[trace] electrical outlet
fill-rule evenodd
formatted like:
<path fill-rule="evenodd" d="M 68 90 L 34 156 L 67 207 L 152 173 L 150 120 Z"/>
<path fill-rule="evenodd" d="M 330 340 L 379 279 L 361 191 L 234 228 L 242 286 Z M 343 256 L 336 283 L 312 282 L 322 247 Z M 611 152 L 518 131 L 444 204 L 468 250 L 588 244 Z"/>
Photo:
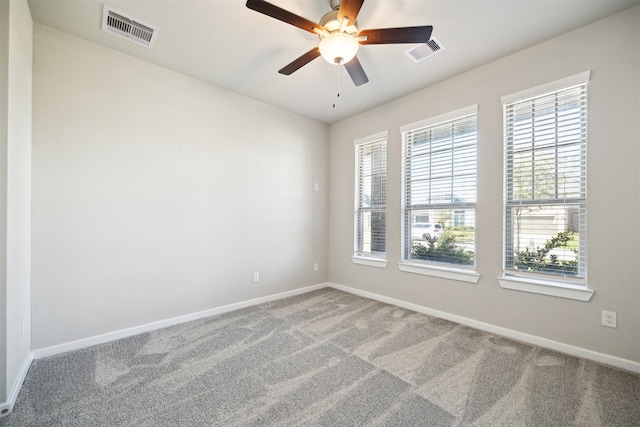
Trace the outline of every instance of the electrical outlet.
<path fill-rule="evenodd" d="M 254 272 L 253 275 L 253 280 L 254 282 L 258 282 L 260 280 L 259 276 L 259 272 Z"/>
<path fill-rule="evenodd" d="M 602 310 L 602 316 L 601 323 L 602 325 L 607 327 L 616 328 L 617 326 L 617 316 L 616 312 L 610 311 Z"/>
<path fill-rule="evenodd" d="M 319 270 L 319 265 L 318 263 L 314 263 L 314 272 L 318 272 Z"/>

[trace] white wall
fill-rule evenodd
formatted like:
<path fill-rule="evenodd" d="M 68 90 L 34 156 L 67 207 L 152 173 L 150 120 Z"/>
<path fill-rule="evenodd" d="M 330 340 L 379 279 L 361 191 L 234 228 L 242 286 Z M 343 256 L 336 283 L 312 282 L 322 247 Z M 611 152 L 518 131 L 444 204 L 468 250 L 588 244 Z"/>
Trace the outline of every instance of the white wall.
<path fill-rule="evenodd" d="M 640 205 L 639 145 L 640 87 L 640 8 L 635 8 L 614 16 L 343 121 L 330 127 L 330 206 L 329 281 L 474 320 L 640 363 L 640 259 L 638 254 Z M 588 286 L 596 292 L 590 303 L 503 289 L 495 279 L 502 274 L 502 107 L 499 97 L 585 71 L 592 70 L 588 93 Z M 477 239 L 477 270 L 481 277 L 477 285 L 400 272 L 396 264 L 400 261 L 401 181 L 401 146 L 399 126 L 472 105 L 479 104 Z M 388 267 L 384 269 L 352 264 L 353 224 L 354 140 L 388 129 L 387 247 Z M 601 309 L 616 311 L 619 317 L 617 330 L 600 326 Z M 428 72 L 429 62 L 420 64 Z"/>
<path fill-rule="evenodd" d="M 2 257 L 0 287 L 3 295 L 1 308 L 3 333 L 1 340 L 3 384 L 0 393 L 0 405 L 5 404 L 11 406 L 15 399 L 30 360 L 30 283 L 31 251 L 31 161 L 32 89 L 32 20 L 26 0 L 13 0 L 3 4 L 0 10 L 1 32 L 4 40 L 0 52 L 4 69 L 0 72 L 1 78 L 3 105 L 0 109 L 2 134 L 0 138 L 1 204 L 1 232 Z"/>
<path fill-rule="evenodd" d="M 328 126 L 298 116 L 36 24 L 34 31 L 33 226 L 33 349 L 42 348 L 320 283 L 327 280 L 328 193 Z M 260 272 L 260 282 L 253 283 L 253 272 Z M 320 272 L 313 272 L 313 263 L 320 263 Z M 314 191 L 314 183 L 320 183 L 320 192 Z"/>
<path fill-rule="evenodd" d="M 0 2 L 0 130 L 0 186 L 0 304 L 0 374 L 0 402 L 6 402 L 8 396 L 7 391 L 7 312 L 8 306 L 6 273 L 7 267 L 6 260 L 7 248 L 6 244 L 7 218 L 7 200 L 6 196 L 7 180 L 7 156 L 8 134 L 7 128 L 8 118 L 8 68 L 9 46 L 9 2 Z"/>

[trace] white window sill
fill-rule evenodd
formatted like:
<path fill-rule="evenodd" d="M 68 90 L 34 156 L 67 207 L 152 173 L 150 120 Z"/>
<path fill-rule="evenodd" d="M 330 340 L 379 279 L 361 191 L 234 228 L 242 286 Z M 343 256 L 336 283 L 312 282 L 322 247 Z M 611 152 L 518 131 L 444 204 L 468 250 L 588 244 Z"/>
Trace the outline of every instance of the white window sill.
<path fill-rule="evenodd" d="M 567 284 L 558 282 L 505 275 L 497 279 L 502 288 L 558 297 L 582 301 L 589 301 L 593 295 L 595 291 L 586 288 L 585 286 Z"/>
<path fill-rule="evenodd" d="M 355 264 L 363 265 L 380 268 L 387 268 L 387 261 L 383 259 L 374 258 L 358 256 L 352 256 L 352 262 Z"/>
<path fill-rule="evenodd" d="M 480 275 L 474 271 L 470 271 L 443 267 L 429 266 L 420 264 L 404 263 L 399 263 L 398 268 L 402 271 L 417 274 L 449 279 L 470 283 L 476 283 L 479 281 Z"/>

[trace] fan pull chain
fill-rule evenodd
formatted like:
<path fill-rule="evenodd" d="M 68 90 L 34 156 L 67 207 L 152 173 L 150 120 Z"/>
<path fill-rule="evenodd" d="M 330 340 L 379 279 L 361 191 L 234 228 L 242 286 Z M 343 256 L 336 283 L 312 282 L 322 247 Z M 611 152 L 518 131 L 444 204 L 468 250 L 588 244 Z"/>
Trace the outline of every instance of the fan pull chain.
<path fill-rule="evenodd" d="M 335 108 L 339 97 L 340 97 L 340 78 L 339 67 L 338 65 L 334 65 L 333 79 L 334 83 L 334 90 L 335 98 L 333 104 L 333 108 Z"/>

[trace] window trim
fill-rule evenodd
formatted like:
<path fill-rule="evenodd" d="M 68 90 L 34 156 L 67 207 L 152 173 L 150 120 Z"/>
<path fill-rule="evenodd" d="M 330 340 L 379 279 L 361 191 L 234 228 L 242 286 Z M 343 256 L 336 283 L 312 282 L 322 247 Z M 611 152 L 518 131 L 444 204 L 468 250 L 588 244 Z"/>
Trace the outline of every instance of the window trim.
<path fill-rule="evenodd" d="M 462 117 L 478 113 L 478 104 L 474 104 L 469 106 L 445 113 L 432 117 L 408 124 L 400 126 L 400 133 L 414 130 L 420 128 L 432 126 L 444 122 L 450 121 Z"/>
<path fill-rule="evenodd" d="M 365 137 L 354 140 L 355 157 L 354 192 L 354 251 L 352 257 L 352 263 L 357 264 L 371 266 L 375 267 L 386 268 L 387 244 L 386 234 L 387 230 L 385 221 L 385 253 L 364 252 L 358 250 L 358 242 L 359 228 L 357 217 L 359 212 L 358 203 L 359 185 L 360 185 L 358 173 L 359 163 L 358 164 L 357 150 L 359 146 L 377 142 L 384 139 L 385 161 L 384 169 L 386 178 L 387 170 L 387 157 L 388 129 Z M 386 204 L 386 194 L 384 206 L 385 218 L 387 209 Z"/>
<path fill-rule="evenodd" d="M 441 267 L 434 264 L 426 264 L 408 261 L 398 262 L 398 267 L 400 271 L 417 274 L 441 278 L 470 283 L 477 284 L 481 276 L 474 270 L 468 270 L 461 268 L 456 268 L 446 267 Z"/>
<path fill-rule="evenodd" d="M 501 288 L 564 298 L 588 302 L 595 292 L 582 285 L 574 285 L 560 281 L 544 280 L 539 280 L 527 277 L 508 275 L 507 274 L 497 278 Z"/>
<path fill-rule="evenodd" d="M 503 242 L 503 275 L 497 279 L 502 288 L 584 301 L 589 301 L 595 292 L 587 287 L 587 275 L 586 270 L 584 277 L 574 278 L 563 276 L 555 276 L 551 274 L 521 272 L 506 268 L 506 233 Z M 587 70 L 576 74 L 501 97 L 503 109 L 503 123 L 506 131 L 506 125 L 504 113 L 504 107 L 508 104 L 512 104 L 529 99 L 542 96 L 549 93 L 561 91 L 566 88 L 587 83 L 590 79 L 591 71 Z M 505 227 L 504 213 L 507 207 L 506 194 L 503 203 L 503 227 Z M 506 150 L 504 167 L 506 172 Z M 588 203 L 585 195 L 584 204 Z M 506 190 L 506 179 L 503 177 Z M 506 145 L 505 135 L 503 140 Z"/>
<path fill-rule="evenodd" d="M 589 81 L 591 71 L 587 70 L 573 75 L 527 89 L 503 96 L 501 98 L 502 105 L 509 104 L 535 97 L 551 92 L 558 91 L 568 87 L 577 85 Z"/>
<path fill-rule="evenodd" d="M 352 260 L 353 264 L 363 265 L 368 266 L 380 268 L 386 268 L 388 264 L 385 258 L 381 258 L 367 257 L 360 255 L 353 255 Z"/>

